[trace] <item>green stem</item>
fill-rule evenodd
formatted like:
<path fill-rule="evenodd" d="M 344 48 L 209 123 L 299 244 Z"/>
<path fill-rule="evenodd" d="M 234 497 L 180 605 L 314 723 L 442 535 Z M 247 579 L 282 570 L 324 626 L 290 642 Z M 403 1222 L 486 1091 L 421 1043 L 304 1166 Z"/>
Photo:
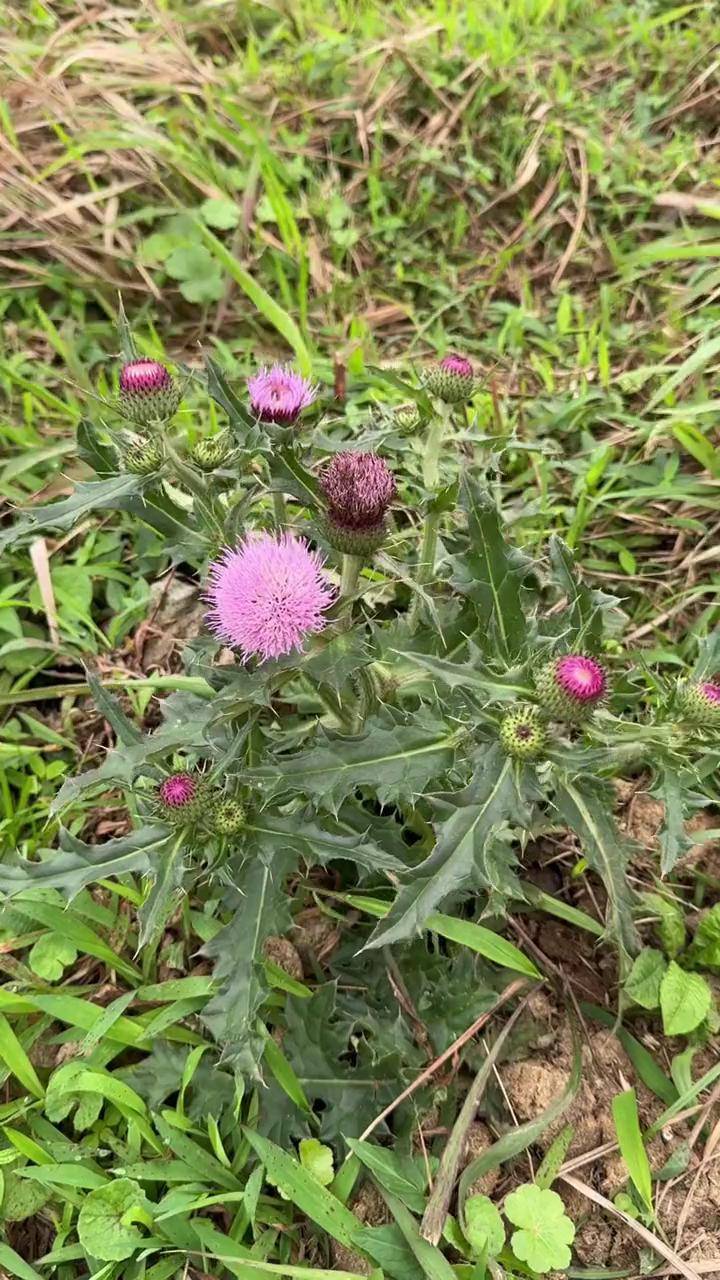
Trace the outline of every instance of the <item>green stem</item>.
<path fill-rule="evenodd" d="M 192 467 L 187 464 L 177 451 L 169 439 L 165 438 L 164 447 L 166 455 L 173 465 L 174 470 L 177 477 L 190 493 L 209 504 L 211 500 L 209 488 L 204 478 Z"/>
<path fill-rule="evenodd" d="M 425 587 L 432 579 L 434 574 L 440 517 L 440 511 L 430 509 L 425 518 L 423 533 L 423 539 L 415 579 L 417 587 Z M 417 623 L 421 600 L 421 591 L 415 591 L 408 615 L 408 621 L 413 630 Z"/>
<path fill-rule="evenodd" d="M 284 494 L 279 491 L 273 491 L 272 494 L 275 527 L 278 533 L 284 532 L 287 522 L 287 512 Z"/>
<path fill-rule="evenodd" d="M 354 555 L 348 553 L 344 553 L 342 559 L 342 570 L 340 594 L 340 599 L 345 599 L 353 594 L 356 590 L 360 573 L 363 566 L 363 557 Z"/>
<path fill-rule="evenodd" d="M 440 454 L 444 432 L 448 416 L 446 407 L 439 408 L 429 425 L 422 465 L 422 471 L 424 484 L 427 490 L 433 491 L 439 486 L 439 466 Z"/>
<path fill-rule="evenodd" d="M 102 681 L 103 688 L 147 688 L 157 690 L 165 689 L 190 691 L 207 698 L 213 697 L 215 692 L 203 677 L 177 676 L 159 676 L 144 678 L 110 678 Z M 69 695 L 85 695 L 91 693 L 88 683 L 73 683 L 36 687 L 0 696 L 0 707 L 10 705 L 62 698 Z"/>
<path fill-rule="evenodd" d="M 422 545 L 416 573 L 416 583 L 420 588 L 426 585 L 433 579 L 435 564 L 440 516 L 440 512 L 436 510 L 434 501 L 440 482 L 440 456 L 446 428 L 450 420 L 451 412 L 449 406 L 437 404 L 435 414 L 429 426 L 422 463 L 422 474 L 425 487 L 428 492 L 428 508 L 424 522 Z M 421 596 L 417 591 L 412 600 L 408 616 L 408 621 L 412 629 L 416 628 L 419 613 Z"/>

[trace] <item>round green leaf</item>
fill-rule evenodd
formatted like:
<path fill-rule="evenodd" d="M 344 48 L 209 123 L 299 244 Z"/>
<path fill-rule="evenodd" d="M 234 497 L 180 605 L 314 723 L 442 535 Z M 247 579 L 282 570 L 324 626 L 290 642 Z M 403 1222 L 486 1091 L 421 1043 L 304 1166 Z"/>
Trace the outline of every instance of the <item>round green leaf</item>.
<path fill-rule="evenodd" d="M 73 963 L 77 956 L 77 950 L 71 942 L 57 934 L 48 933 L 42 936 L 33 946 L 29 955 L 30 966 L 34 973 L 48 981 L 55 981 L 61 978 L 65 967 Z"/>
<path fill-rule="evenodd" d="M 665 1035 L 678 1035 L 687 1034 L 699 1026 L 710 1010 L 712 999 L 711 992 L 707 982 L 702 976 L 682 969 L 675 961 L 671 961 L 662 982 L 660 992 L 660 1003 Z"/>
<path fill-rule="evenodd" d="M 90 1256 L 101 1261 L 121 1261 L 131 1256 L 144 1242 L 144 1236 L 128 1219 L 137 1209 L 147 1213 L 149 1203 L 138 1184 L 129 1179 L 119 1179 L 114 1182 L 90 1192 L 84 1201 L 78 1217 L 77 1230 L 81 1245 Z"/>
<path fill-rule="evenodd" d="M 489 1256 L 494 1257 L 502 1250 L 505 1242 L 505 1230 L 499 1211 L 487 1196 L 479 1194 L 468 1197 L 464 1206 L 464 1234 L 473 1251 L 478 1255 L 486 1251 Z"/>
<path fill-rule="evenodd" d="M 228 198 L 208 198 L 201 206 L 200 212 L 206 224 L 211 227 L 222 230 L 229 229 L 236 227 L 240 219 L 240 209 L 234 201 Z"/>
<path fill-rule="evenodd" d="M 38 1183 L 19 1177 L 12 1170 L 5 1175 L 5 1182 L 0 1215 L 1 1220 L 12 1222 L 22 1221 L 36 1214 L 50 1198 L 51 1194 L 48 1188 Z"/>
<path fill-rule="evenodd" d="M 300 1140 L 299 1151 L 301 1165 L 323 1186 L 329 1186 L 334 1177 L 333 1160 L 333 1152 L 330 1148 L 314 1138 Z"/>
<path fill-rule="evenodd" d="M 525 1184 L 510 1194 L 505 1201 L 505 1214 L 512 1223 L 518 1227 L 511 1239 L 512 1249 L 518 1259 L 527 1263 L 532 1270 L 541 1274 L 556 1270 L 564 1270 L 570 1265 L 571 1255 L 569 1247 L 575 1237 L 575 1226 L 565 1214 L 563 1202 L 557 1193 L 549 1189 L 542 1189 L 533 1184 Z"/>

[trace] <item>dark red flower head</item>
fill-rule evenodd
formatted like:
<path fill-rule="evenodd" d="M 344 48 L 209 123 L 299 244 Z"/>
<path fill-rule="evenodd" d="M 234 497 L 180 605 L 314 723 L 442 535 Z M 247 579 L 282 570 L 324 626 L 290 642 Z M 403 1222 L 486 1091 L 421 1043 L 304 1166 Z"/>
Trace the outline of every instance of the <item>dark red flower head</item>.
<path fill-rule="evenodd" d="M 387 511 L 396 493 L 396 485 L 394 477 L 387 465 L 379 456 L 371 452 L 347 452 L 336 453 L 320 478 L 320 485 L 327 504 L 328 514 L 331 521 L 344 529 L 359 531 L 374 529 L 382 525 Z"/>

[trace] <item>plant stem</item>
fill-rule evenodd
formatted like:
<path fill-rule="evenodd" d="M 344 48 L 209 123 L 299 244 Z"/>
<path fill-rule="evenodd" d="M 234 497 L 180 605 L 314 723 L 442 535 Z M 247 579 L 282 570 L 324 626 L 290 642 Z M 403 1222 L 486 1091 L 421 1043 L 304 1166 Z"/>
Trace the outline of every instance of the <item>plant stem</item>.
<path fill-rule="evenodd" d="M 340 593 L 340 598 L 345 599 L 353 594 L 356 590 L 360 572 L 363 566 L 363 557 L 346 553 L 342 556 L 342 571 Z"/>
<path fill-rule="evenodd" d="M 422 466 L 423 479 L 426 489 L 433 491 L 439 486 L 439 466 L 440 452 L 447 419 L 447 410 L 444 406 L 437 409 L 434 417 L 429 424 Z"/>
<path fill-rule="evenodd" d="M 432 580 L 435 564 L 440 516 L 434 502 L 440 482 L 440 456 L 445 430 L 450 418 L 450 411 L 448 406 L 436 404 L 435 415 L 429 425 L 422 465 L 423 480 L 428 494 L 428 507 L 424 522 L 422 544 L 416 572 L 416 584 L 420 587 L 424 586 Z M 413 631 L 417 624 L 421 596 L 417 591 L 413 597 L 408 616 L 409 625 Z"/>
<path fill-rule="evenodd" d="M 104 688 L 128 688 L 178 691 L 183 690 L 192 692 L 202 697 L 209 698 L 214 697 L 214 689 L 201 677 L 173 675 L 142 678 L 123 677 L 103 679 L 101 683 Z M 0 707 L 21 703 L 28 703 L 72 696 L 88 695 L 91 687 L 85 682 L 70 683 L 36 687 L 0 696 Z"/>
<path fill-rule="evenodd" d="M 284 494 L 279 491 L 273 491 L 272 495 L 275 527 L 278 533 L 284 532 L 287 521 L 287 512 Z"/>

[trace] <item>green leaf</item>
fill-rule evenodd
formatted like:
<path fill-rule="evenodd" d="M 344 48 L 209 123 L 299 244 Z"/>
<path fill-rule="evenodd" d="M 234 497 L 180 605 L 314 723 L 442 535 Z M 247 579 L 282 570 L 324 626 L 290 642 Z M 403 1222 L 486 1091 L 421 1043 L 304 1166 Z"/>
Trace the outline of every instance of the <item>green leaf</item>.
<path fill-rule="evenodd" d="M 132 872 L 147 872 L 150 868 L 150 859 L 158 849 L 163 847 L 168 837 L 167 827 L 151 826 L 135 830 L 128 834 L 96 846 L 89 846 L 62 828 L 59 838 L 60 849 L 48 851 L 49 856 L 42 862 L 21 861 L 0 864 L 0 892 L 10 897 L 34 885 L 58 888 L 70 899 L 88 884 L 115 876 L 120 877 Z"/>
<path fill-rule="evenodd" d="M 0 1214 L 0 1218 L 6 1222 L 21 1222 L 33 1217 L 49 1201 L 51 1193 L 48 1188 L 21 1178 L 18 1170 L 10 1170 L 5 1177 L 5 1185 Z"/>
<path fill-rule="evenodd" d="M 711 990 L 705 978 L 700 975 L 683 970 L 673 959 L 669 964 L 661 984 L 660 1003 L 665 1035 L 679 1035 L 688 1034 L 697 1028 L 710 1011 L 712 1000 Z"/>
<path fill-rule="evenodd" d="M 299 1147 L 300 1164 L 321 1186 L 328 1187 L 334 1180 L 333 1154 L 332 1149 L 313 1138 L 300 1140 Z"/>
<path fill-rule="evenodd" d="M 707 967 L 714 969 L 720 967 L 720 903 L 716 903 L 707 912 L 699 922 L 686 958 L 693 966 Z"/>
<path fill-rule="evenodd" d="M 206 224 L 214 229 L 227 230 L 236 227 L 240 219 L 240 209 L 236 202 L 226 197 L 207 198 L 200 207 L 201 214 Z"/>
<path fill-rule="evenodd" d="M 369 1171 L 379 1185 L 402 1201 L 412 1212 L 423 1213 L 425 1206 L 425 1193 L 426 1177 L 420 1162 L 384 1147 L 355 1139 L 348 1139 L 349 1148 Z"/>
<path fill-rule="evenodd" d="M 219 271 L 215 270 L 204 275 L 195 277 L 191 279 L 182 281 L 179 287 L 180 293 L 187 301 L 200 304 L 218 301 L 225 295 L 225 284 Z"/>
<path fill-rule="evenodd" d="M 612 938 L 621 950 L 632 953 L 637 949 L 638 941 L 632 918 L 633 897 L 628 880 L 629 846 L 620 835 L 612 818 L 612 795 L 608 788 L 590 779 L 582 780 L 562 781 L 557 790 L 555 803 L 561 818 L 579 837 L 583 854 L 592 868 L 600 875 L 608 896 L 609 928 Z"/>
<path fill-rule="evenodd" d="M 34 509 L 26 513 L 21 513 L 20 518 L 0 534 L 0 554 L 18 541 L 26 541 L 42 529 L 66 530 L 70 528 L 94 511 L 119 507 L 122 498 L 142 492 L 142 480 L 133 475 L 122 475 L 96 481 L 79 481 L 69 497 Z"/>
<path fill-rule="evenodd" d="M 245 829 L 247 836 L 256 838 L 259 846 L 271 852 L 292 849 L 312 865 L 319 864 L 324 866 L 334 860 L 351 861 L 370 870 L 384 870 L 398 872 L 404 870 L 404 864 L 384 851 L 375 841 L 356 834 L 349 834 L 349 828 L 327 817 L 318 822 L 311 817 L 297 815 L 286 817 L 265 810 L 247 822 Z"/>
<path fill-rule="evenodd" d="M 650 794 L 663 804 L 664 810 L 664 821 L 658 837 L 661 854 L 661 875 L 667 877 L 679 860 L 694 844 L 686 829 L 686 821 L 708 801 L 694 790 L 692 774 L 673 768 L 660 766 Z"/>
<path fill-rule="evenodd" d="M 291 792 L 304 794 L 335 813 L 352 789 L 362 786 L 372 787 L 382 805 L 405 800 L 411 803 L 426 791 L 428 784 L 451 768 L 455 750 L 463 735 L 462 731 L 449 731 L 446 725 L 424 711 L 412 716 L 388 709 L 368 719 L 362 732 L 350 738 L 319 728 L 315 745 L 294 754 L 278 753 L 268 764 L 245 771 L 246 784 L 259 786 L 269 797 Z"/>
<path fill-rule="evenodd" d="M 211 253 L 201 244 L 188 243 L 175 249 L 167 258 L 164 265 L 167 272 L 173 279 L 184 281 L 202 280 L 204 276 L 217 274 L 217 268 Z"/>
<path fill-rule="evenodd" d="M 360 1227 L 358 1219 L 327 1190 L 316 1181 L 298 1162 L 276 1145 L 252 1130 L 244 1128 L 245 1137 L 265 1167 L 268 1180 L 274 1185 L 313 1222 L 332 1237 L 349 1248 L 353 1247 L 355 1235 Z"/>
<path fill-rule="evenodd" d="M 401 1201 L 383 1188 L 382 1194 L 399 1228 L 428 1280 L 456 1280 L 454 1270 L 439 1249 L 424 1239 L 420 1234 L 417 1222 Z"/>
<path fill-rule="evenodd" d="M 144 1244 L 145 1238 L 129 1218 L 137 1209 L 148 1214 L 152 1207 L 138 1184 L 128 1178 L 122 1178 L 90 1192 L 84 1200 L 78 1216 L 77 1227 L 78 1237 L 87 1254 L 101 1261 L 121 1261 L 131 1257 L 134 1252 Z"/>
<path fill-rule="evenodd" d="M 471 597 L 479 609 L 480 633 L 487 636 L 491 647 L 496 646 L 506 658 L 511 659 L 527 649 L 528 625 L 521 599 L 522 581 L 529 567 L 525 560 L 506 544 L 502 531 L 500 517 L 493 499 L 466 470 L 461 479 L 460 502 L 467 515 L 469 549 L 456 561 L 462 571 L 456 579 L 458 590 Z"/>
<path fill-rule="evenodd" d="M 553 535 L 549 542 L 549 554 L 553 577 L 566 601 L 566 607 L 561 616 L 564 630 L 569 642 L 572 636 L 573 647 L 580 649 L 587 646 L 592 650 L 595 642 L 601 639 L 603 632 L 603 611 L 616 605 L 616 597 L 588 588 L 578 575 L 572 551 L 560 537 Z"/>
<path fill-rule="evenodd" d="M 170 835 L 162 846 L 156 848 L 152 863 L 150 891 L 138 910 L 139 933 L 138 944 L 139 950 L 153 943 L 164 928 L 178 901 L 182 887 L 184 868 L 183 859 L 186 841 L 185 832 Z"/>
<path fill-rule="evenodd" d="M 451 895 L 472 887 L 488 888 L 493 905 L 502 897 L 517 892 L 517 882 L 511 868 L 512 856 L 509 845 L 502 843 L 501 830 L 511 816 L 516 820 L 520 805 L 512 762 L 495 745 L 487 749 L 473 782 L 462 792 L 445 798 L 450 817 L 438 824 L 436 845 L 429 857 L 413 870 L 411 879 L 401 886 L 394 904 L 386 919 L 376 928 L 365 949 L 382 946 L 412 937 L 427 925 L 428 918 L 441 903 Z"/>
<path fill-rule="evenodd" d="M 32 971 L 50 983 L 61 978 L 65 967 L 74 963 L 77 957 L 77 950 L 71 941 L 56 934 L 46 932 L 33 946 L 29 954 L 28 961 Z"/>
<path fill-rule="evenodd" d="M 223 1047 L 224 1057 L 238 1070 L 257 1079 L 264 1046 L 264 1037 L 258 1032 L 256 1024 L 257 1012 L 269 990 L 262 959 L 262 946 L 268 935 L 285 933 L 290 921 L 284 881 L 296 863 L 293 852 L 287 849 L 277 853 L 268 864 L 257 858 L 247 860 L 236 879 L 235 906 L 232 920 L 204 946 L 203 953 L 215 961 L 214 976 L 220 984 L 218 992 L 205 1007 L 201 1016 L 215 1038 Z"/>
<path fill-rule="evenodd" d="M 533 962 L 522 953 L 516 946 L 500 935 L 478 924 L 437 913 L 430 916 L 426 923 L 426 927 L 446 938 L 481 954 L 484 958 L 504 968 L 538 979 L 542 979 L 542 975 Z"/>
<path fill-rule="evenodd" d="M 635 959 L 631 970 L 624 984 L 625 993 L 637 1004 L 646 1009 L 652 1010 L 659 1007 L 661 983 L 666 971 L 667 963 L 662 953 L 652 948 L 644 948 Z"/>
<path fill-rule="evenodd" d="M 613 1030 L 632 1063 L 638 1078 L 659 1098 L 667 1105 L 673 1104 L 677 1097 L 677 1090 L 671 1081 L 645 1047 L 623 1027 L 616 1027 L 617 1017 L 611 1012 L 587 1002 L 581 1002 L 581 1012 Z"/>
<path fill-rule="evenodd" d="M 659 918 L 654 927 L 660 939 L 664 952 L 671 958 L 675 958 L 685 948 L 686 932 L 684 913 L 679 903 L 658 893 L 642 893 L 642 903 Z"/>
<path fill-rule="evenodd" d="M 24 1088 L 37 1097 L 43 1098 L 45 1091 L 30 1060 L 15 1033 L 4 1015 L 0 1014 L 0 1057 L 10 1072 Z"/>
<path fill-rule="evenodd" d="M 650 1167 L 641 1132 L 635 1090 L 631 1088 L 612 1099 L 612 1113 L 620 1151 L 634 1186 L 649 1211 L 652 1212 L 652 1184 Z"/>
<path fill-rule="evenodd" d="M 9 1277 L 15 1277 L 19 1280 L 42 1280 L 41 1274 L 23 1259 L 8 1245 L 0 1240 L 0 1267 L 5 1268 Z"/>
<path fill-rule="evenodd" d="M 570 1219 L 565 1215 L 563 1202 L 557 1193 L 548 1189 L 542 1189 L 532 1184 L 525 1184 L 509 1194 L 504 1203 L 505 1215 L 518 1229 L 512 1234 L 511 1245 L 515 1256 L 521 1261 L 526 1262 L 533 1271 L 542 1274 L 555 1270 L 565 1270 L 571 1263 L 571 1253 L 569 1246 L 575 1237 L 575 1228 Z"/>
<path fill-rule="evenodd" d="M 485 1254 L 495 1258 L 501 1251 L 505 1243 L 505 1231 L 500 1212 L 486 1195 L 477 1194 L 468 1198 L 465 1204 L 465 1218 L 464 1233 L 475 1254 L 480 1255 Z"/>
<path fill-rule="evenodd" d="M 567 1124 L 560 1132 L 546 1152 L 541 1163 L 538 1167 L 534 1181 L 541 1189 L 550 1188 L 558 1175 L 560 1169 L 564 1162 L 575 1132 L 573 1125 Z"/>

